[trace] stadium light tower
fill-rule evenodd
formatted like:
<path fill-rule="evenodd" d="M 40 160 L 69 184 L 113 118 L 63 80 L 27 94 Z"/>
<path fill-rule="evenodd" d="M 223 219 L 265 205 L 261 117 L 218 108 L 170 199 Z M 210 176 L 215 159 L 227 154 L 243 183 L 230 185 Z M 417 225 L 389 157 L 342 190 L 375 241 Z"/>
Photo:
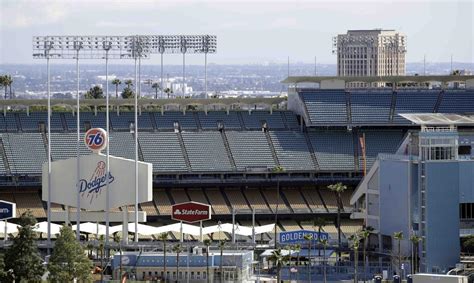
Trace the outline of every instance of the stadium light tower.
<path fill-rule="evenodd" d="M 80 177 L 80 155 L 79 148 L 82 141 L 80 133 L 80 107 L 79 84 L 79 59 L 106 59 L 106 98 L 107 118 L 109 114 L 108 95 L 108 59 L 129 59 L 133 58 L 132 50 L 130 47 L 130 36 L 33 36 L 33 59 L 46 59 L 47 63 L 47 73 L 48 117 L 48 243 L 51 244 L 51 203 L 50 199 L 51 185 L 51 136 L 50 121 L 51 117 L 50 88 L 50 64 L 49 59 L 76 59 L 77 89 L 76 106 L 77 122 L 77 181 Z M 77 188 L 77 214 L 76 219 L 77 230 L 76 235 L 79 239 L 80 233 L 80 199 L 79 188 Z M 109 151 L 107 146 L 107 151 L 106 174 L 108 174 L 109 169 Z M 106 212 L 106 223 L 109 216 L 110 207 Z M 107 131 L 109 131 L 108 117 L 107 119 Z M 106 237 L 106 242 L 108 245 L 108 237 Z M 107 204 L 110 198 L 107 197 Z M 106 230 L 108 233 L 108 223 Z M 106 193 L 108 197 L 108 188 Z"/>

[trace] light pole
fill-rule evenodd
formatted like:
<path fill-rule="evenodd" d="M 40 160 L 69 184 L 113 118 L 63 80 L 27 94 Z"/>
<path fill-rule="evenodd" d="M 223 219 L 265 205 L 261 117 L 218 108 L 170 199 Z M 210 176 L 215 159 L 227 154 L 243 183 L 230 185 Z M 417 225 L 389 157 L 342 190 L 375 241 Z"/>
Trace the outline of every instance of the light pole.
<path fill-rule="evenodd" d="M 80 144 L 81 140 L 80 131 L 80 96 L 79 92 L 80 84 L 79 61 L 79 52 L 83 47 L 83 42 L 76 40 L 74 43 L 74 48 L 76 51 L 76 72 L 77 78 L 76 101 L 76 105 L 77 135 L 77 139 L 76 152 L 77 156 L 76 167 L 77 165 L 76 172 L 76 192 L 77 196 L 76 223 L 77 227 L 76 228 L 76 238 L 79 242 L 80 238 L 80 206 L 81 208 L 80 199 L 80 190 L 79 186 L 80 176 Z"/>

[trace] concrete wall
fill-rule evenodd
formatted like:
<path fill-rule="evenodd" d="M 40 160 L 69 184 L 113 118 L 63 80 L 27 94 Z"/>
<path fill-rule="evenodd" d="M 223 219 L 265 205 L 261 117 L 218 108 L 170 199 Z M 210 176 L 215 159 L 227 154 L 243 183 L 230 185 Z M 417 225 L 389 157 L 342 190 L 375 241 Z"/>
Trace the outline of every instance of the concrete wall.
<path fill-rule="evenodd" d="M 448 162 L 431 161 L 433 162 L 426 162 L 426 183 L 427 187 L 426 200 L 426 238 L 425 242 L 426 248 L 426 272 L 441 271 L 448 271 L 448 268 L 453 267 L 459 261 L 460 249 L 459 231 L 460 227 L 459 206 L 459 179 L 460 173 L 458 161 Z"/>
<path fill-rule="evenodd" d="M 474 203 L 474 161 L 459 161 L 459 190 L 460 190 L 459 194 L 460 200 L 459 198 L 460 203 Z"/>

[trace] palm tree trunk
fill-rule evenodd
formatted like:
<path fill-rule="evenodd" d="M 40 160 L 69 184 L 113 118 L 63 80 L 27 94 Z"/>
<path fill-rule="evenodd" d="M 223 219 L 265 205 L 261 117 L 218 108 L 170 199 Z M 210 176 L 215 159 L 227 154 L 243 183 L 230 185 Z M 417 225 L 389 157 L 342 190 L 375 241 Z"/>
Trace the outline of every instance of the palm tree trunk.
<path fill-rule="evenodd" d="M 209 265 L 209 247 L 207 247 L 206 250 L 206 266 L 207 278 L 206 276 L 207 280 L 207 283 L 210 283 Z"/>
<path fill-rule="evenodd" d="M 277 283 L 280 283 L 281 281 L 281 273 L 280 275 L 281 269 L 281 264 L 280 261 L 277 265 Z"/>
<path fill-rule="evenodd" d="M 358 283 L 358 249 L 355 249 L 354 252 L 354 282 L 357 283 Z"/>
<path fill-rule="evenodd" d="M 167 240 L 163 241 L 163 254 L 164 258 L 163 263 L 163 277 L 165 282 L 167 282 L 166 260 L 166 241 Z"/>
<path fill-rule="evenodd" d="M 324 283 L 327 283 L 326 268 L 326 248 L 324 245 L 323 250 L 324 251 L 323 258 L 323 269 Z"/>
<path fill-rule="evenodd" d="M 116 90 L 116 99 L 118 99 L 118 85 L 115 86 Z"/>
<path fill-rule="evenodd" d="M 177 258 L 176 276 L 176 280 L 177 278 L 176 282 L 179 282 L 179 278 L 180 280 L 179 275 L 179 253 L 178 252 L 176 256 Z"/>
<path fill-rule="evenodd" d="M 401 249 L 400 251 L 401 245 L 401 240 L 398 240 L 398 266 L 397 268 L 399 277 L 401 274 L 400 270 L 401 264 Z"/>
<path fill-rule="evenodd" d="M 339 192 L 337 195 L 338 206 L 337 211 L 337 216 L 338 234 L 338 250 L 339 248 L 338 255 L 338 260 L 337 264 L 339 264 L 339 262 L 341 259 L 341 246 L 342 242 L 341 237 L 340 217 L 341 211 L 339 203 L 340 203 L 340 199 L 341 197 Z"/>
<path fill-rule="evenodd" d="M 311 282 L 312 278 L 311 280 L 312 273 L 311 266 L 312 268 L 311 255 L 312 246 L 311 243 L 311 239 L 309 242 L 308 259 L 308 281 Z"/>
<path fill-rule="evenodd" d="M 367 240 L 368 239 L 364 238 L 363 249 L 363 261 L 364 261 L 363 265 L 364 269 L 364 273 L 363 278 L 364 282 L 366 282 L 367 264 L 366 253 L 366 248 Z"/>

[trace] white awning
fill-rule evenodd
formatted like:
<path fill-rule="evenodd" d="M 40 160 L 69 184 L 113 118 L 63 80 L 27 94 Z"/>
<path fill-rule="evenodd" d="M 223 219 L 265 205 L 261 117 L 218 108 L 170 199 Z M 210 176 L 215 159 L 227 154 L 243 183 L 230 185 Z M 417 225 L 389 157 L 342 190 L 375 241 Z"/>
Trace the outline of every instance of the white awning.
<path fill-rule="evenodd" d="M 106 233 L 106 226 L 101 224 L 89 222 L 85 222 L 87 223 L 81 223 L 80 226 L 80 231 L 85 233 L 92 234 L 105 235 Z M 76 231 L 77 229 L 77 225 L 73 225 L 72 228 L 72 230 Z M 108 231 L 112 234 L 114 232 L 110 232 L 110 230 L 114 227 L 110 227 Z"/>
<path fill-rule="evenodd" d="M 48 222 L 46 221 L 41 222 L 37 223 L 33 229 L 33 231 L 40 233 L 48 233 Z M 51 223 L 51 235 L 59 234 L 62 227 L 62 225 Z"/>
<path fill-rule="evenodd" d="M 5 222 L 6 224 L 7 234 L 17 234 L 18 232 L 19 225 L 3 221 L 0 221 L 0 234 L 3 238 L 4 237 L 5 229 Z"/>
<path fill-rule="evenodd" d="M 456 114 L 438 113 L 403 113 L 399 115 L 415 124 L 422 125 L 434 126 L 451 125 L 455 126 L 456 125 L 474 125 L 474 117 L 470 116 Z"/>

